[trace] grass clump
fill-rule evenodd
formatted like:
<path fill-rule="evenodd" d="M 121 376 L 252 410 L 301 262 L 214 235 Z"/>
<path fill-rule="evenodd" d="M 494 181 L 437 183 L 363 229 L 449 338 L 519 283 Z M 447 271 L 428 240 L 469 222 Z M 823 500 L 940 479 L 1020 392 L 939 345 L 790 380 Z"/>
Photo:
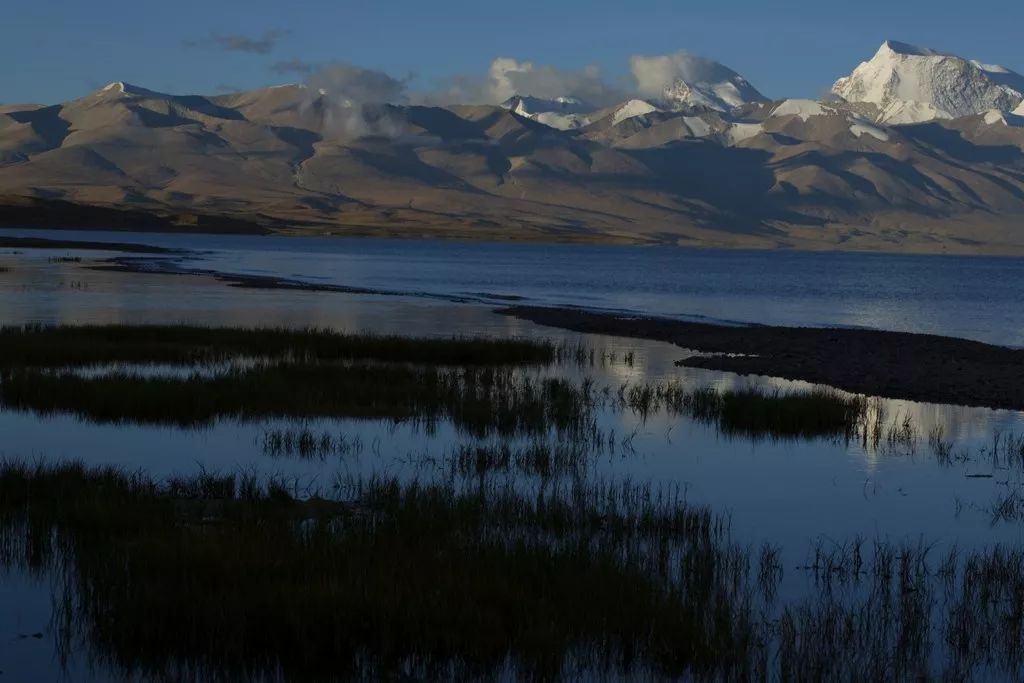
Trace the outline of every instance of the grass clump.
<path fill-rule="evenodd" d="M 850 435 L 862 420 L 866 410 L 866 399 L 854 396 L 846 396 L 827 389 L 814 389 L 806 392 L 765 392 L 758 390 L 730 391 L 722 393 L 719 423 L 724 432 L 753 435 L 770 434 L 788 437 L 809 437 L 829 435 Z"/>
<path fill-rule="evenodd" d="M 495 445 L 463 445 L 456 448 L 447 456 L 448 465 L 462 476 L 483 476 L 494 472 L 523 474 L 545 479 L 567 475 L 584 476 L 595 455 L 589 442 L 566 441 L 555 443 L 537 442 L 515 448 L 507 444 Z"/>
<path fill-rule="evenodd" d="M 263 453 L 271 457 L 296 457 L 309 460 L 324 460 L 329 457 L 344 458 L 350 456 L 358 457 L 362 452 L 364 444 L 360 436 L 350 437 L 344 434 L 334 435 L 327 431 L 316 432 L 307 428 L 270 429 L 263 433 L 261 441 Z"/>
<path fill-rule="evenodd" d="M 586 425 L 593 405 L 589 385 L 579 385 L 557 378 L 536 379 L 528 374 L 507 368 L 470 367 L 454 369 L 387 364 L 330 364 L 276 363 L 233 369 L 212 375 L 172 376 L 144 376 L 122 372 L 89 376 L 71 371 L 55 372 L 30 368 L 0 370 L 0 404 L 9 409 L 30 410 L 44 414 L 71 413 L 95 422 L 165 424 L 189 427 L 209 424 L 220 418 L 246 419 L 327 417 L 433 421 L 448 418 L 460 429 L 476 435 L 538 433 L 554 428 L 566 432 Z"/>
<path fill-rule="evenodd" d="M 993 435 L 992 445 L 986 452 L 991 461 L 993 468 L 1009 468 L 1020 469 L 1024 468 L 1024 435 L 1017 435 L 1013 433 L 1002 433 L 998 431 Z"/>
<path fill-rule="evenodd" d="M 678 383 L 659 385 L 636 385 L 624 388 L 619 392 L 620 402 L 643 416 L 661 409 L 674 413 L 686 415 L 698 420 L 716 424 L 723 433 L 753 437 L 796 438 L 843 435 L 850 437 L 864 420 L 868 409 L 868 399 L 861 397 L 844 395 L 832 390 L 815 388 L 809 391 L 788 391 L 752 389 L 718 391 L 712 387 L 689 389 Z"/>

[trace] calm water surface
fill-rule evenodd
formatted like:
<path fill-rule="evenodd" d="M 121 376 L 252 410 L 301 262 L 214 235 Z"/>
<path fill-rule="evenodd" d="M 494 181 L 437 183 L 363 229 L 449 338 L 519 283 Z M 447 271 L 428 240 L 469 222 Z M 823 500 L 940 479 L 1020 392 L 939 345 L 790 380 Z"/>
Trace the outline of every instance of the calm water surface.
<path fill-rule="evenodd" d="M 83 264 L 49 262 L 53 251 L 0 252 L 0 319 L 3 323 L 174 322 L 249 325 L 328 326 L 343 330 L 426 335 L 478 334 L 580 339 L 576 336 L 492 313 L 501 296 L 518 296 L 535 303 L 561 303 L 680 316 L 769 323 L 854 325 L 962 336 L 1011 345 L 1024 345 L 1024 261 L 1009 259 L 683 251 L 679 250 L 413 242 L 56 232 L 53 238 L 127 241 L 191 248 L 202 253 L 174 260 L 176 266 L 236 273 L 262 274 L 405 293 L 393 296 L 237 289 L 208 277 L 97 271 L 83 267 L 114 253 L 82 252 Z M 997 433 L 1024 432 L 1024 414 L 899 401 L 886 401 L 887 420 L 909 415 L 920 438 L 916 450 L 875 448 L 829 439 L 778 441 L 725 437 L 713 427 L 684 418 L 658 415 L 646 420 L 629 412 L 604 411 L 600 425 L 631 441 L 595 464 L 595 476 L 679 485 L 690 500 L 731 514 L 738 539 L 754 544 L 769 541 L 784 547 L 784 595 L 800 596 L 808 578 L 796 570 L 814 540 L 841 541 L 858 534 L 870 539 L 917 540 L 970 547 L 1021 542 L 1024 523 L 992 521 L 991 502 L 1021 479 L 1015 471 L 998 469 L 982 454 Z M 444 423 L 432 434 L 413 426 L 351 420 L 310 420 L 301 426 L 362 440 L 360 454 L 321 461 L 268 457 L 261 446 L 265 431 L 294 423 L 224 421 L 203 429 L 91 424 L 70 416 L 0 411 L 0 458 L 67 459 L 145 469 L 155 477 L 194 473 L 198 466 L 224 472 L 245 469 L 288 474 L 312 487 L 329 488 L 340 475 L 377 473 L 429 479 L 453 445 L 473 442 Z M 24 672 L 47 672 L 40 680 L 53 680 L 61 674 L 53 649 L 47 580 L 10 573 L 0 578 L 0 667 L 12 681 Z M 583 343 L 618 355 L 634 351 L 636 363 L 602 363 L 566 372 L 593 377 L 599 386 L 676 379 L 693 386 L 809 386 L 673 366 L 686 351 L 668 344 L 587 335 Z M 971 459 L 960 464 L 940 465 L 927 445 L 927 433 L 939 425 Z M 70 680 L 105 680 L 113 675 L 72 658 Z M 42 632 L 43 640 L 17 637 Z"/>
<path fill-rule="evenodd" d="M 949 335 L 1014 346 L 1024 346 L 1024 259 L 1016 258 L 702 250 L 659 248 L 476 243 L 436 241 L 154 234 L 137 235 L 111 232 L 0 230 L 0 234 L 100 241 L 131 241 L 203 252 L 174 262 L 184 267 L 251 275 L 269 275 L 313 282 L 444 297 L 479 297 L 501 304 L 510 295 L 537 304 L 559 304 L 632 311 L 676 317 L 791 325 L 841 325 Z M 0 312 L 31 316 L 34 302 L 5 296 Z"/>

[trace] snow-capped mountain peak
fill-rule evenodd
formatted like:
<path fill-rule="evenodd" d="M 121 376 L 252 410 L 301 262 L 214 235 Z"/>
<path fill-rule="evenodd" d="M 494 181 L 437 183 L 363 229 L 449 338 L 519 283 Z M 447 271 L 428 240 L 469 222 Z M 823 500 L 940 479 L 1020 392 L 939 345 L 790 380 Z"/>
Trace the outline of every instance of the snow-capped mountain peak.
<path fill-rule="evenodd" d="M 918 46 L 903 42 L 892 40 L 886 40 L 880 47 L 878 53 L 883 54 L 891 53 L 901 55 L 925 57 L 948 57 L 953 55 L 930 48 Z"/>
<path fill-rule="evenodd" d="M 870 60 L 859 65 L 851 75 L 837 80 L 831 91 L 849 102 L 866 104 L 874 108 L 874 117 L 877 121 L 892 124 L 916 123 L 936 119 L 947 119 L 980 114 L 990 110 L 1011 111 L 1024 100 L 1024 77 L 1004 67 L 984 64 L 947 53 L 895 41 L 886 41 Z"/>
<path fill-rule="evenodd" d="M 117 81 L 107 85 L 95 93 L 96 96 L 129 96 L 153 98 L 166 98 L 170 97 L 169 95 L 137 86 L 121 81 Z"/>
<path fill-rule="evenodd" d="M 690 84 L 682 80 L 678 81 L 665 91 L 665 97 L 668 102 L 677 106 L 682 105 L 700 105 L 716 110 L 723 111 L 755 101 L 761 101 L 761 97 L 745 79 L 738 78 L 725 81 L 715 82 L 701 82 Z"/>
<path fill-rule="evenodd" d="M 530 118 L 550 127 L 560 130 L 574 130 L 585 126 L 590 122 L 586 115 L 594 111 L 594 107 L 576 98 L 568 96 L 562 96 L 550 99 L 516 95 L 503 102 L 501 106 L 524 118 Z"/>
<path fill-rule="evenodd" d="M 516 95 L 503 102 L 501 106 L 507 109 L 516 111 L 522 115 L 529 115 L 547 112 L 557 112 L 565 114 L 576 114 L 589 113 L 595 108 L 574 97 L 562 96 L 550 99 Z"/>
<path fill-rule="evenodd" d="M 736 107 L 753 102 L 763 102 L 768 100 L 743 77 L 731 69 L 717 62 L 685 53 L 654 57 L 634 56 L 631 61 L 631 68 L 641 95 L 663 102 L 669 109 L 680 110 L 696 106 L 721 111 L 728 111 Z"/>

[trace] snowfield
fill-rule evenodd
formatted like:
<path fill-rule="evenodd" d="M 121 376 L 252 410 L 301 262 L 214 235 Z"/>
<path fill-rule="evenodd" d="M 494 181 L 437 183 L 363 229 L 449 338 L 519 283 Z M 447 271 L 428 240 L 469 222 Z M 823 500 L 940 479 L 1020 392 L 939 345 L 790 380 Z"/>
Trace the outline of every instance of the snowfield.
<path fill-rule="evenodd" d="M 820 116 L 824 115 L 835 114 L 836 110 L 825 106 L 818 102 L 812 100 L 800 99 L 789 99 L 784 101 L 778 106 L 773 109 L 769 115 L 771 117 L 798 116 L 805 122 L 812 116 Z"/>
<path fill-rule="evenodd" d="M 658 108 L 643 100 L 634 99 L 627 102 L 617 109 L 613 116 L 613 125 L 617 125 L 623 121 L 638 116 L 649 114 L 655 112 L 660 111 Z"/>

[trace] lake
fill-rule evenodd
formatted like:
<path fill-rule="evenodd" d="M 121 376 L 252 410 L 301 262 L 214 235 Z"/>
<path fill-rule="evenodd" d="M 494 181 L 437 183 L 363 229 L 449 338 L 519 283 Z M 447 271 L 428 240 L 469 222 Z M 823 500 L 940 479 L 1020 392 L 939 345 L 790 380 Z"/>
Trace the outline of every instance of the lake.
<path fill-rule="evenodd" d="M 192 322 L 221 325 L 325 326 L 341 330 L 433 336 L 478 335 L 561 339 L 598 349 L 598 361 L 561 371 L 613 389 L 627 383 L 678 381 L 689 387 L 809 389 L 804 383 L 676 367 L 685 350 L 669 344 L 562 332 L 493 313 L 494 307 L 515 300 L 741 323 L 856 326 L 957 336 L 1012 346 L 1024 345 L 1024 259 L 707 251 L 672 249 L 334 239 L 4 230 L 0 234 L 140 243 L 191 250 L 185 255 L 144 257 L 155 272 L 131 273 L 87 268 L 116 253 L 64 250 L 0 250 L 0 319 L 5 323 Z M 1023 524 L 994 517 L 992 501 L 1024 482 L 1024 474 L 991 459 L 994 436 L 1024 432 L 1024 413 L 898 401 L 882 401 L 887 426 L 909 419 L 915 432 L 911 444 L 868 444 L 843 438 L 783 439 L 743 437 L 687 417 L 606 409 L 599 413 L 600 427 L 616 435 L 617 448 L 594 462 L 593 476 L 614 480 L 629 479 L 679 486 L 688 500 L 731 515 L 736 535 L 744 543 L 781 545 L 786 569 L 781 595 L 800 596 L 809 579 L 799 571 L 814 543 L 837 543 L 855 536 L 970 548 L 1024 541 Z M 194 472 L 198 466 L 220 472 L 250 470 L 287 475 L 310 486 L 325 485 L 339 475 L 386 473 L 406 478 L 429 478 L 453 445 L 482 443 L 443 422 L 429 431 L 419 425 L 355 419 L 305 420 L 298 427 L 357 440 L 365 447 L 351 457 L 315 459 L 273 457 L 265 447 L 267 433 L 296 427 L 295 420 L 232 420 L 194 428 L 97 423 L 72 415 L 0 410 L 0 456 L 11 459 L 74 460 L 143 470 L 157 477 Z M 0 615 L 0 668 L 13 680 L 35 671 L 60 672 L 49 639 L 16 639 L 17 634 L 52 632 L 47 578 L 13 572 L 0 581 L 5 610 Z M 375 290 L 379 294 L 233 288 L 209 275 L 169 274 L 183 271 L 267 276 Z M 121 680 L 83 654 L 71 657 L 73 680 Z M 929 447 L 928 436 L 938 430 L 963 457 L 945 462 Z M 83 257 L 81 263 L 51 261 L 54 255 Z"/>

